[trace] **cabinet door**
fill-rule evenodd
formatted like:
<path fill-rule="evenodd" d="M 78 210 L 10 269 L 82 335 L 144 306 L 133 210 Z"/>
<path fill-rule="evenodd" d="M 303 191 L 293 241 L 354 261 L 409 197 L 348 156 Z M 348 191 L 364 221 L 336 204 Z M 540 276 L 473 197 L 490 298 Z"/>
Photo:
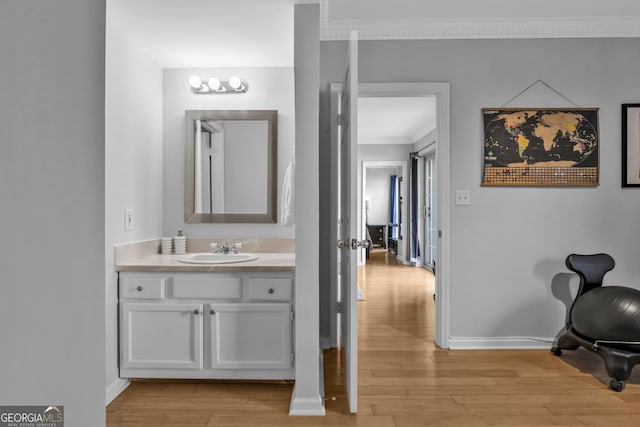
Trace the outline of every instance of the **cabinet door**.
<path fill-rule="evenodd" d="M 203 321 L 202 304 L 121 303 L 121 368 L 161 368 L 202 369 L 203 362 L 202 351 L 202 331 Z"/>
<path fill-rule="evenodd" d="M 209 343 L 208 356 L 211 369 L 289 369 L 292 363 L 291 340 L 291 327 L 292 317 L 290 304 L 280 303 L 254 303 L 252 304 L 211 304 L 208 308 L 206 314 Z"/>

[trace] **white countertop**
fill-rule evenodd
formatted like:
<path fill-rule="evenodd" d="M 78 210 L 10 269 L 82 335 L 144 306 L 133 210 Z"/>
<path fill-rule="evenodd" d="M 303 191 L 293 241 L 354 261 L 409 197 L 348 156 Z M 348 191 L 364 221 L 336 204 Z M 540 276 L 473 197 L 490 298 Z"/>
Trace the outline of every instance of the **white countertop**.
<path fill-rule="evenodd" d="M 295 253 L 289 252 L 274 253 L 264 252 L 255 252 L 257 259 L 250 261 L 237 263 L 217 264 L 187 264 L 177 260 L 185 255 L 171 255 L 155 254 L 136 259 L 124 260 L 116 264 L 115 270 L 119 272 L 255 272 L 259 271 L 266 272 L 295 272 Z"/>

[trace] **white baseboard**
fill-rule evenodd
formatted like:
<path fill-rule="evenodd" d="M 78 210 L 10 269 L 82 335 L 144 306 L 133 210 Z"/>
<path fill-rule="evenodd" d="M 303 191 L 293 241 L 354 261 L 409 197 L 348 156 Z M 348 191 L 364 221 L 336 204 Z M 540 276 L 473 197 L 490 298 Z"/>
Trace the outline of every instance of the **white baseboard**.
<path fill-rule="evenodd" d="M 106 387 L 105 394 L 106 401 L 105 406 L 109 405 L 115 398 L 119 395 L 129 386 L 130 382 L 129 380 L 125 379 L 118 378 Z"/>
<path fill-rule="evenodd" d="M 552 346 L 555 338 L 539 337 L 449 337 L 449 348 L 453 350 L 482 350 L 505 349 L 533 349 L 531 350 L 550 349 Z"/>
<path fill-rule="evenodd" d="M 291 402 L 289 414 L 291 416 L 325 416 L 325 409 L 320 397 L 316 398 L 293 398 Z"/>
<path fill-rule="evenodd" d="M 291 401 L 289 415 L 292 416 L 325 416 L 324 401 L 320 395 L 311 397 L 296 397 L 295 384 Z"/>

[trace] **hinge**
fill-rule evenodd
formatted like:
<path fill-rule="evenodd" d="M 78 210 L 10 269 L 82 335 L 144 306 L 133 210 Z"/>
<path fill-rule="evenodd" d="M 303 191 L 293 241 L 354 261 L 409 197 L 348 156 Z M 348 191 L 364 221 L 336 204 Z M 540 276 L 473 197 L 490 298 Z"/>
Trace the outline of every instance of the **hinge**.
<path fill-rule="evenodd" d="M 345 116 L 343 113 L 339 113 L 338 115 L 337 113 L 337 122 L 338 126 L 342 126 L 345 125 Z"/>
<path fill-rule="evenodd" d="M 295 317 L 295 315 L 293 311 L 291 311 L 290 314 L 290 320 L 293 321 Z"/>
<path fill-rule="evenodd" d="M 342 302 L 337 302 L 336 309 L 337 313 L 342 313 Z"/>
<path fill-rule="evenodd" d="M 294 360 L 295 356 L 293 352 L 291 352 L 290 355 L 290 362 L 294 362 Z"/>

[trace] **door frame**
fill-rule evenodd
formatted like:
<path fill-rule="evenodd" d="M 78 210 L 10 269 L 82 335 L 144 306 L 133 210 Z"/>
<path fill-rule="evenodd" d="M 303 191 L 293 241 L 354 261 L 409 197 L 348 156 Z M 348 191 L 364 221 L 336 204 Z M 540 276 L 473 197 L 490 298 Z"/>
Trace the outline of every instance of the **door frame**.
<path fill-rule="evenodd" d="M 341 102 L 337 96 L 334 99 L 334 95 L 341 93 L 343 86 L 343 82 L 333 82 L 328 84 L 328 89 L 330 101 L 330 166 L 330 197 L 329 210 L 331 214 L 329 226 L 330 239 L 329 252 L 330 262 L 328 263 L 330 272 L 329 293 L 329 333 L 328 342 L 321 343 L 321 348 L 337 348 L 339 340 L 338 334 L 339 325 L 337 321 L 338 283 L 339 268 L 338 267 L 340 253 L 336 246 L 335 242 L 340 238 L 338 225 L 333 215 L 338 211 L 339 203 L 339 195 L 337 191 L 339 178 L 339 172 L 340 152 L 338 144 L 334 144 L 333 141 L 339 141 L 338 128 L 338 117 L 341 111 Z"/>
<path fill-rule="evenodd" d="M 368 169 L 383 168 L 392 168 L 394 167 L 401 168 L 402 172 L 401 176 L 406 177 L 407 171 L 407 161 L 393 160 L 389 161 L 362 161 L 360 162 L 362 170 L 361 177 L 361 182 L 359 183 L 360 199 L 359 203 L 360 209 L 360 225 L 359 229 L 360 235 L 360 239 L 366 239 L 366 226 L 364 218 L 364 211 L 363 207 L 365 204 L 367 177 L 367 173 Z M 405 264 L 406 260 L 405 252 L 403 247 L 401 253 L 399 248 L 397 256 L 398 260 Z M 365 251 L 361 251 L 359 258 L 359 265 L 366 265 L 366 256 L 363 255 Z M 407 188 L 406 190 L 407 181 L 403 180 L 401 187 L 401 194 L 406 196 Z M 407 217 L 406 212 L 401 221 L 403 230 L 407 229 L 408 224 L 406 219 Z"/>
<path fill-rule="evenodd" d="M 436 295 L 435 308 L 435 343 L 442 348 L 449 348 L 450 291 L 449 286 L 450 278 L 450 184 L 450 83 L 406 83 L 388 82 L 386 83 L 360 83 L 358 97 L 405 97 L 436 96 L 436 132 L 437 136 L 436 147 L 438 246 L 437 254 L 438 266 L 435 282 Z M 363 214 L 358 212 L 358 219 Z"/>
<path fill-rule="evenodd" d="M 427 173 L 426 160 L 433 157 L 435 166 L 435 159 L 436 149 L 435 144 L 430 144 L 418 153 L 422 161 L 422 167 L 423 173 L 421 180 L 423 188 L 422 189 L 421 194 L 423 201 L 423 207 L 426 207 L 427 192 L 426 185 L 425 186 Z M 425 259 L 428 251 L 428 242 L 429 240 L 427 236 L 428 228 L 426 223 L 427 214 L 423 209 L 422 231 L 421 236 L 423 239 L 422 250 L 425 255 Z M 429 264 L 428 265 L 424 258 L 422 267 L 433 272 L 435 267 L 434 263 Z M 434 191 L 436 198 L 435 202 L 436 210 L 432 215 L 436 216 L 437 212 L 437 187 Z M 437 172 L 435 178 L 437 185 Z M 435 262 L 435 256 L 431 261 Z M 436 225 L 437 223 L 437 216 L 436 218 Z"/>

